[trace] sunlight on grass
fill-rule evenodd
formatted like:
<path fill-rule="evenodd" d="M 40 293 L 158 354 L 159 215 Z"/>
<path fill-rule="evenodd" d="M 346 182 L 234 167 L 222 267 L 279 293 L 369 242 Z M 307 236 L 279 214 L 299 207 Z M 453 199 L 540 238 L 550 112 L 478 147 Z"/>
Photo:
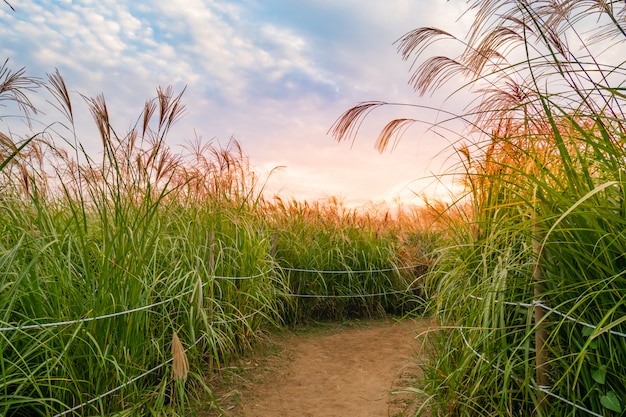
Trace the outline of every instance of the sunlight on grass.
<path fill-rule="evenodd" d="M 624 47 L 626 7 L 623 2 L 560 1 L 502 2 L 477 0 L 470 3 L 469 12 L 474 14 L 474 23 L 467 37 L 462 39 L 443 29 L 424 27 L 408 33 L 396 43 L 403 58 L 413 63 L 413 74 L 409 81 L 420 94 L 439 91 L 444 85 L 458 88 L 449 100 L 468 100 L 467 112 L 456 116 L 442 111 L 448 122 L 463 121 L 468 129 L 462 132 L 448 131 L 460 162 L 455 176 L 465 185 L 465 193 L 457 197 L 456 208 L 465 217 L 449 223 L 450 242 L 439 249 L 434 267 L 424 280 L 433 310 L 444 329 L 434 345 L 432 362 L 424 368 L 427 378 L 420 388 L 428 399 L 420 411 L 435 415 L 621 415 L 626 404 L 624 301 L 625 205 L 624 185 L 625 137 L 623 57 L 611 53 Z M 335 123 L 334 134 L 338 140 L 353 138 L 362 118 L 382 105 L 399 105 L 368 101 L 349 110 Z M 410 124 L 418 121 L 404 118 L 390 121 L 383 129 L 375 146 L 384 149 Z M 459 43 L 464 50 L 459 56 L 426 56 L 435 42 Z M 445 131 L 445 122 L 432 127 Z"/>
<path fill-rule="evenodd" d="M 87 154 L 73 124 L 76 105 L 58 71 L 45 82 L 26 77 L 22 70 L 13 73 L 5 63 L 0 72 L 0 99 L 17 103 L 25 115 L 34 117 L 36 109 L 30 101 L 34 94 L 45 94 L 64 120 L 23 140 L 0 134 L 0 289 L 0 336 L 1 356 L 0 415 L 187 415 L 197 397 L 210 397 L 209 375 L 249 348 L 268 329 L 307 320 L 378 315 L 387 312 L 408 312 L 421 306 L 410 287 L 421 288 L 418 278 L 426 269 L 398 269 L 418 263 L 423 258 L 422 227 L 417 213 L 405 213 L 401 218 L 347 210 L 336 204 L 265 201 L 262 196 L 263 184 L 249 167 L 246 155 L 234 139 L 225 148 L 197 141 L 189 143 L 182 153 L 174 153 L 165 140 L 173 123 L 185 113 L 181 95 L 170 88 L 158 88 L 155 98 L 147 100 L 133 127 L 123 135 L 114 128 L 104 96 L 79 99 L 90 110 L 101 145 L 100 155 Z M 281 267 L 351 271 L 355 273 L 323 275 L 285 270 Z M 350 299 L 295 299 L 293 293 L 315 296 L 351 295 Z M 394 292 L 392 296 L 370 297 L 366 294 Z M 220 407 L 214 402 L 206 407 Z"/>
<path fill-rule="evenodd" d="M 416 28 L 396 42 L 402 58 L 413 63 L 410 83 L 420 95 L 455 87 L 449 100 L 468 100 L 465 113 L 455 114 L 442 109 L 430 129 L 446 136 L 458 161 L 456 171 L 440 174 L 463 189 L 450 203 L 425 197 L 425 208 L 347 207 L 338 199 L 316 202 L 263 198 L 264 183 L 251 169 L 240 143 L 233 139 L 224 147 L 196 140 L 177 153 L 166 143 L 173 124 L 184 115 L 183 93 L 162 87 L 144 105 L 131 129 L 116 130 L 104 96 L 73 98 L 58 71 L 39 81 L 4 63 L 0 68 L 0 102 L 19 112 L 26 126 L 41 113 L 33 102 L 49 102 L 60 120 L 25 137 L 0 132 L 0 371 L 0 415 L 188 415 L 196 398 L 211 398 L 207 407 L 217 407 L 206 375 L 219 371 L 273 328 L 319 320 L 427 312 L 435 315 L 441 328 L 428 336 L 432 356 L 414 390 L 422 395 L 418 415 L 621 415 L 626 407 L 624 271 L 626 250 L 625 99 L 623 56 L 616 54 L 626 37 L 624 2 L 570 1 L 503 2 L 476 0 L 468 5 L 475 22 L 465 39 L 437 27 Z M 420 105 L 369 101 L 347 110 L 330 129 L 338 140 L 354 139 L 364 118 L 384 105 L 422 110 Z M 76 128 L 76 106 L 87 106 L 101 152 L 88 153 Z M 383 127 L 375 145 L 380 151 L 394 146 L 408 127 L 424 120 L 401 117 Z M 438 42 L 453 42 L 464 50 L 457 56 L 426 55 Z"/>

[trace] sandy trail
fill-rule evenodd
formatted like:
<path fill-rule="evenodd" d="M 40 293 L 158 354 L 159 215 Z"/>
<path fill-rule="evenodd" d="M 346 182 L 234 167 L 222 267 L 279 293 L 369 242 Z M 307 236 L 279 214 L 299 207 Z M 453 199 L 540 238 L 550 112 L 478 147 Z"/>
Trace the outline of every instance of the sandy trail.
<path fill-rule="evenodd" d="M 396 389 L 408 384 L 407 377 L 419 377 L 420 371 L 415 359 L 423 354 L 421 345 L 415 335 L 435 326 L 433 321 L 424 319 L 397 321 L 386 319 L 347 327 L 338 325 L 331 329 L 282 333 L 272 337 L 273 346 L 272 353 L 243 363 L 244 371 L 224 383 L 217 392 L 222 404 L 226 404 L 223 412 L 214 412 L 209 416 L 252 417 L 373 417 L 410 415 L 402 413 L 409 400 L 406 394 L 393 394 Z"/>

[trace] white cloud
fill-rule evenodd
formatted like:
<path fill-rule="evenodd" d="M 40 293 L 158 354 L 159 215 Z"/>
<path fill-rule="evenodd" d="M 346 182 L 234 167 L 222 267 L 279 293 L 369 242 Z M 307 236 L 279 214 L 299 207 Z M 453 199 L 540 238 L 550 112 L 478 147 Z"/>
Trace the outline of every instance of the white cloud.
<path fill-rule="evenodd" d="M 17 14 L 1 9 L 0 52 L 27 66 L 40 76 L 59 67 L 70 88 L 90 96 L 105 92 L 114 121 L 124 128 L 137 116 L 145 99 L 153 95 L 157 85 L 174 84 L 178 91 L 188 85 L 184 101 L 188 106 L 188 116 L 179 125 L 180 135 L 172 140 L 179 142 L 193 135 L 194 127 L 202 136 L 226 139 L 231 133 L 240 138 L 253 163 L 287 165 L 286 175 L 295 187 L 307 188 L 311 194 L 338 193 L 387 198 L 392 187 L 421 175 L 419 165 L 437 146 L 425 145 L 418 160 L 414 144 L 408 143 L 403 154 L 380 156 L 373 150 L 373 142 L 380 124 L 372 123 L 358 140 L 358 152 L 334 143 L 326 132 L 336 117 L 359 101 L 373 99 L 400 101 L 417 101 L 407 84 L 408 65 L 402 62 L 391 43 L 405 32 L 426 22 L 423 17 L 442 18 L 445 1 L 419 2 L 406 0 L 360 1 L 303 0 L 299 2 L 233 2 L 213 0 L 160 1 L 83 1 L 22 0 Z M 311 14 L 276 17 L 269 8 L 307 9 Z"/>

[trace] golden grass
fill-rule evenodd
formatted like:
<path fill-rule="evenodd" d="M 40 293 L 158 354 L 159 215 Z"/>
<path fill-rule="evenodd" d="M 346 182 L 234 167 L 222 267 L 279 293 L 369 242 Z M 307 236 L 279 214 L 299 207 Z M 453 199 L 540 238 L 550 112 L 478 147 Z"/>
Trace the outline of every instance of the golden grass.
<path fill-rule="evenodd" d="M 186 381 L 188 376 L 189 370 L 189 365 L 187 357 L 184 349 L 176 332 L 173 332 L 172 339 L 172 344 L 171 351 L 173 359 L 172 364 L 172 375 L 175 381 Z"/>

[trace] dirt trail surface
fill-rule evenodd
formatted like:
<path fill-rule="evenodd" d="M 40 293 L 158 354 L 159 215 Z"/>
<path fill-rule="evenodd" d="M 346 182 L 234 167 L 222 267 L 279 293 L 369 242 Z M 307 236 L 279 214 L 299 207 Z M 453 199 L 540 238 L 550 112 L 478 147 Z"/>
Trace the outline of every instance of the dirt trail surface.
<path fill-rule="evenodd" d="M 397 321 L 387 319 L 378 321 L 318 329 L 283 333 L 272 336 L 272 348 L 264 355 L 244 361 L 241 366 L 232 368 L 231 376 L 223 380 L 217 394 L 223 408 L 222 412 L 214 411 L 208 416 L 255 417 L 371 417 L 411 415 L 404 412 L 410 402 L 410 396 L 401 389 L 411 384 L 410 379 L 419 378 L 420 370 L 416 363 L 423 354 L 421 344 L 415 336 L 435 326 L 433 321 L 425 319 Z"/>

